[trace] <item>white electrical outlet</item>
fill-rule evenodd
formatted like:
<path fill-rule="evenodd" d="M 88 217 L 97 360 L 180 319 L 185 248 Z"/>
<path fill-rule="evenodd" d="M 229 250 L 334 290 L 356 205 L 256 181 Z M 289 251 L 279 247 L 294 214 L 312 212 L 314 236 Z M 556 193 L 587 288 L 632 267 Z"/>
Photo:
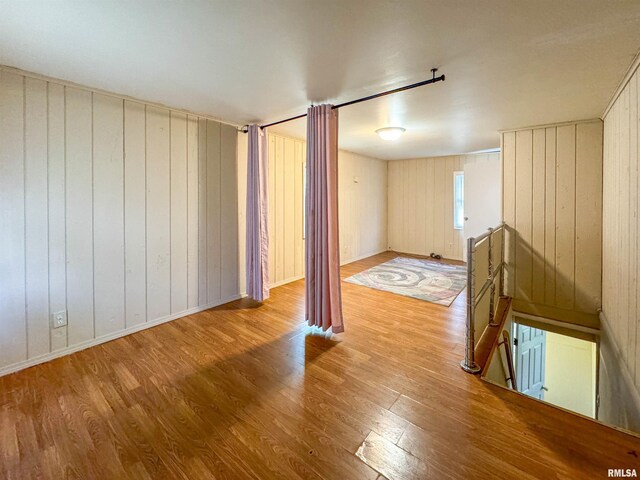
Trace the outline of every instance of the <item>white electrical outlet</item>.
<path fill-rule="evenodd" d="M 61 311 L 51 314 L 51 328 L 55 329 L 58 328 L 62 327 L 67 326 L 67 311 L 65 310 L 66 311 Z"/>

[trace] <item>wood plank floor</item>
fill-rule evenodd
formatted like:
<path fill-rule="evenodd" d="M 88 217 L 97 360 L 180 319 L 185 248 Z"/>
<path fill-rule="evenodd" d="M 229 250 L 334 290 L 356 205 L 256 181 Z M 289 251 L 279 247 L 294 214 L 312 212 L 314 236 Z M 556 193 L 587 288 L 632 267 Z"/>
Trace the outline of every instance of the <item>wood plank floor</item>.
<path fill-rule="evenodd" d="M 146 330 L 0 379 L 0 478 L 157 479 L 336 479 L 519 478 L 606 478 L 608 468 L 640 468 L 640 443 L 639 439 L 488 384 L 458 368 L 464 344 L 464 293 L 449 308 L 347 283 L 343 287 L 346 333 L 332 336 L 319 334 L 303 324 L 303 282 L 299 281 L 273 290 L 271 299 L 261 307 L 248 301 L 239 301 Z M 388 252 L 343 267 L 344 277 L 396 256 Z"/>

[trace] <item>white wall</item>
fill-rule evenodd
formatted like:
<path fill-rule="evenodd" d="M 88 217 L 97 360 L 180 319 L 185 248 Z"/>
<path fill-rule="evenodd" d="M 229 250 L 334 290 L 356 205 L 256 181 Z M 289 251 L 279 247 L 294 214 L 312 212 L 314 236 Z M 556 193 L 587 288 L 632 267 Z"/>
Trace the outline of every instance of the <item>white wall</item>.
<path fill-rule="evenodd" d="M 236 144 L 236 127 L 196 116 L 100 92 L 0 69 L 0 201 L 2 217 L 0 246 L 0 374 L 154 324 L 239 297 L 238 254 Z M 65 309 L 68 313 L 68 327 L 50 330 L 49 314 Z"/>
<path fill-rule="evenodd" d="M 500 152 L 484 154 L 472 154 L 464 156 L 464 211 L 465 219 L 463 234 L 465 239 L 478 236 L 485 233 L 488 228 L 497 226 L 502 221 L 502 178 Z M 464 249 L 466 253 L 466 243 Z"/>
<path fill-rule="evenodd" d="M 271 286 L 280 285 L 304 277 L 304 219 L 303 215 L 304 201 L 304 169 L 306 154 L 306 142 L 269 132 L 268 136 L 269 154 L 269 225 L 270 251 L 269 264 Z M 342 265 L 387 250 L 387 162 L 341 150 L 338 156 L 340 241 Z M 239 197 L 241 269 L 244 272 L 245 233 L 247 135 L 240 133 L 238 140 Z M 244 286 L 244 273 L 241 273 L 241 280 Z"/>
<path fill-rule="evenodd" d="M 600 392 L 601 401 L 600 416 L 603 420 L 625 428 L 640 431 L 640 263 L 638 247 L 640 221 L 639 217 L 640 185 L 638 181 L 639 164 L 640 76 L 637 63 L 631 71 L 604 119 L 603 202 L 603 248 L 602 305 L 604 316 L 601 327 Z"/>
<path fill-rule="evenodd" d="M 389 249 L 400 252 L 427 256 L 433 252 L 450 259 L 463 260 L 464 238 L 463 230 L 453 229 L 453 171 L 463 171 L 466 155 L 452 156 L 389 161 L 388 206 L 388 225 Z"/>
<path fill-rule="evenodd" d="M 545 385 L 548 389 L 544 395 L 544 400 L 550 403 L 593 418 L 595 414 L 596 380 L 596 343 L 551 332 L 546 332 Z"/>

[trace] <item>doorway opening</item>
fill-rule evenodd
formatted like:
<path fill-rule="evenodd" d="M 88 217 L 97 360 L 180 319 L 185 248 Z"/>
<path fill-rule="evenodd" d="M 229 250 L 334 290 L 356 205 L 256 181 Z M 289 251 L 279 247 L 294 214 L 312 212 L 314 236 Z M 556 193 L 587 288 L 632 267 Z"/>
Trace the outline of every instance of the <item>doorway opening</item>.
<path fill-rule="evenodd" d="M 535 327 L 521 323 L 516 320 L 512 325 L 514 367 L 516 375 L 518 391 L 527 395 L 592 418 L 596 418 L 597 376 L 597 344 L 592 340 L 568 334 Z"/>

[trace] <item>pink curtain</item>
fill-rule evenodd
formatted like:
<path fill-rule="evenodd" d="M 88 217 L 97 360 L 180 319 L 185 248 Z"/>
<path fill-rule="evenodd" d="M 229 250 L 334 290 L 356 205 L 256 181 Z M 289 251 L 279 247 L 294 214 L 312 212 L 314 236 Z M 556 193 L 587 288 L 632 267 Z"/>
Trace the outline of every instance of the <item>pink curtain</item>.
<path fill-rule="evenodd" d="M 261 302 L 269 298 L 268 253 L 269 249 L 268 226 L 268 199 L 267 195 L 268 161 L 267 136 L 265 131 L 257 125 L 250 125 L 248 133 L 247 193 L 246 202 L 246 280 L 247 296 Z"/>
<path fill-rule="evenodd" d="M 337 144 L 338 126 L 338 111 L 329 105 L 321 105 L 308 108 L 307 125 L 307 150 L 306 227 L 306 273 L 306 316 L 309 325 L 321 327 L 325 331 L 331 327 L 333 333 L 344 332 L 342 309 L 340 275 L 338 214 L 338 148 Z"/>

